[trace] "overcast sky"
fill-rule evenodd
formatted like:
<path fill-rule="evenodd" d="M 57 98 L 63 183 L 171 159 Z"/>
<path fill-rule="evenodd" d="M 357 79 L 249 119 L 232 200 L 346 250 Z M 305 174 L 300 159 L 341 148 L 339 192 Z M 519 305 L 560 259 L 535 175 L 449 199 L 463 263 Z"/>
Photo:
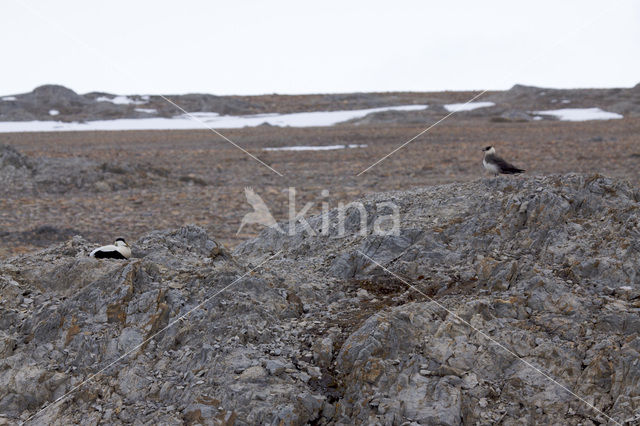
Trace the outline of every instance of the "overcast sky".
<path fill-rule="evenodd" d="M 506 89 L 517 83 L 549 87 L 631 87 L 640 81 L 640 1 L 399 1 L 278 1 L 167 1 L 113 0 L 102 2 L 79 0 L 2 0 L 0 7 L 0 31 L 2 63 L 0 94 L 22 93 L 46 83 L 62 84 L 80 93 L 92 91 L 132 94 L 207 92 L 217 94 L 311 93 L 408 90 L 413 91 L 483 89 Z"/>

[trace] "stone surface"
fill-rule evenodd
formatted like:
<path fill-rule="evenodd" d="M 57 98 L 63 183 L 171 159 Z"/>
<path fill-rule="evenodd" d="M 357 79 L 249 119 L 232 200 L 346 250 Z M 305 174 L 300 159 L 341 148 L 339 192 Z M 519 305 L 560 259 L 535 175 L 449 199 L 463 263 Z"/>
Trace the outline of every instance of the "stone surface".
<path fill-rule="evenodd" d="M 160 168 L 146 167 L 135 167 L 124 162 L 119 163 L 97 162 L 81 157 L 60 158 L 40 157 L 28 157 L 20 153 L 10 146 L 0 144 L 0 177 L 4 184 L 0 189 L 0 195 L 14 194 L 19 190 L 23 195 L 56 194 L 84 191 L 109 192 L 132 188 L 149 186 L 160 183 L 167 184 L 169 172 Z M 176 175 L 175 180 L 179 179 Z"/>
<path fill-rule="evenodd" d="M 292 288 L 300 282 L 317 284 L 317 291 L 299 291 L 304 304 L 316 307 L 326 326 L 340 324 L 341 334 L 336 338 L 338 349 L 329 374 L 339 385 L 335 412 L 330 422 L 381 424 L 480 424 L 496 422 L 513 425 L 520 422 L 578 424 L 593 421 L 623 421 L 639 413 L 635 389 L 639 365 L 630 359 L 638 354 L 640 301 L 630 293 L 640 287 L 640 192 L 629 185 L 599 176 L 568 175 L 539 178 L 509 179 L 500 178 L 393 193 L 375 194 L 363 200 L 370 224 L 382 215 L 377 206 L 390 201 L 400 206 L 401 226 L 397 235 L 374 235 L 370 226 L 362 236 L 358 214 L 346 214 L 345 235 L 339 236 L 338 213 L 330 212 L 330 235 L 310 237 L 300 225 L 296 236 L 287 236 L 270 229 L 236 249 L 236 255 L 251 258 L 284 249 L 278 270 Z M 548 375 L 595 406 L 595 410 L 544 376 Z M 321 227 L 321 216 L 308 220 L 312 230 Z M 319 347 L 323 338 L 320 334 L 313 347 Z"/>
<path fill-rule="evenodd" d="M 362 200 L 370 225 L 362 232 L 358 214 L 347 211 L 342 235 L 336 210 L 329 211 L 330 231 L 322 235 L 302 231 L 291 237 L 270 229 L 229 253 L 197 226 L 149 233 L 132 244 L 134 257 L 127 261 L 95 260 L 86 256 L 95 245 L 77 237 L 35 253 L 2 260 L 0 270 L 0 422 L 72 424 L 84 422 L 178 424 L 523 424 L 604 424 L 635 419 L 640 413 L 640 244 L 640 191 L 624 183 L 599 176 L 568 175 L 528 178 L 500 178 L 399 192 L 374 194 Z M 371 224 L 387 216 L 389 201 L 399 207 L 399 229 L 395 235 L 376 235 Z M 311 230 L 321 229 L 322 216 L 308 219 Z"/>

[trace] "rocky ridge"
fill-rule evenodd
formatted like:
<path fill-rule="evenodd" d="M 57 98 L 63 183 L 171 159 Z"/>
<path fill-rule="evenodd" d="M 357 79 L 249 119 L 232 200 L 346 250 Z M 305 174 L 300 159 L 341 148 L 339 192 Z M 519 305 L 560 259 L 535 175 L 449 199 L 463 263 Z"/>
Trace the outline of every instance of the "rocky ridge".
<path fill-rule="evenodd" d="M 52 120 L 73 121 L 102 120 L 126 118 L 171 117 L 182 113 L 160 96 L 140 95 L 121 96 L 100 92 L 93 92 L 81 95 L 63 86 L 55 85 L 45 85 L 35 88 L 32 92 L 10 96 L 0 97 L 0 120 L 5 121 Z M 193 94 L 189 95 L 166 95 L 186 109 L 193 112 L 208 111 L 234 115 L 250 113 L 254 107 L 249 103 L 227 97 L 223 97 L 205 94 Z"/>
<path fill-rule="evenodd" d="M 640 190 L 603 176 L 573 175 L 487 180 L 371 195 L 359 201 L 363 209 L 334 210 L 299 223 L 291 236 L 270 228 L 230 253 L 195 226 L 151 233 L 134 243 L 133 259 L 123 262 L 94 260 L 85 256 L 94 245 L 78 237 L 36 253 L 8 259 L 1 264 L 0 422 L 69 424 L 83 422 L 193 424 L 477 424 L 498 423 L 613 424 L 640 418 Z M 80 390 L 39 413 L 45 406 L 78 386 Z M 393 209 L 398 208 L 397 232 L 380 232 L 393 224 Z M 540 370 L 572 391 L 573 395 L 544 376 Z M 367 211 L 367 226 L 362 227 L 360 213 Z"/>
<path fill-rule="evenodd" d="M 485 119 L 495 123 L 523 123 L 538 120 L 557 120 L 555 116 L 535 114 L 534 111 L 540 111 L 570 108 L 591 108 L 596 107 L 628 117 L 635 117 L 640 116 L 640 83 L 632 88 L 592 89 L 552 89 L 516 84 L 510 90 L 486 93 L 477 98 L 476 102 L 493 102 L 493 106 L 457 112 L 455 116 L 467 119 Z M 370 114 L 363 118 L 351 120 L 350 123 L 361 125 L 366 124 L 422 124 L 437 121 L 450 112 L 443 107 L 447 102 L 435 96 L 424 100 L 430 105 L 426 110 L 401 112 L 395 111 L 389 111 Z M 481 92 L 479 91 L 460 102 L 465 102 Z"/>
<path fill-rule="evenodd" d="M 161 95 L 117 95 L 101 92 L 92 92 L 85 94 L 78 94 L 64 86 L 54 85 L 46 85 L 35 88 L 32 92 L 7 96 L 0 96 L 0 121 L 27 121 L 31 120 L 76 121 L 103 120 L 127 118 L 173 117 L 184 113 L 171 102 L 190 112 L 211 112 L 223 115 L 239 115 L 273 113 L 285 113 L 309 111 L 345 109 L 359 109 L 411 103 L 420 103 L 424 97 L 419 94 L 405 93 L 367 93 L 287 96 L 272 95 L 254 96 L 219 96 L 207 94 Z"/>
<path fill-rule="evenodd" d="M 184 113 L 171 102 L 190 112 L 211 112 L 223 115 L 240 115 L 362 109 L 412 104 L 429 104 L 429 109 L 417 111 L 391 111 L 375 113 L 347 122 L 353 124 L 422 124 L 441 117 L 449 112 L 444 106 L 448 104 L 466 102 L 480 92 L 408 92 L 295 95 L 221 96 L 206 94 L 164 95 L 131 95 L 125 96 L 99 92 L 93 92 L 82 95 L 60 85 L 46 85 L 35 88 L 32 92 L 10 96 L 0 96 L 0 121 L 25 121 L 34 120 L 75 121 L 104 120 L 124 118 L 173 117 Z M 487 92 L 476 101 L 492 101 L 494 106 L 456 113 L 468 119 L 486 119 L 496 122 L 527 122 L 535 118 L 531 111 L 566 108 L 586 108 L 597 107 L 631 117 L 640 115 L 640 84 L 632 88 L 594 89 L 553 89 L 516 85 L 509 90 Z M 552 116 L 543 116 L 535 119 L 554 120 Z"/>

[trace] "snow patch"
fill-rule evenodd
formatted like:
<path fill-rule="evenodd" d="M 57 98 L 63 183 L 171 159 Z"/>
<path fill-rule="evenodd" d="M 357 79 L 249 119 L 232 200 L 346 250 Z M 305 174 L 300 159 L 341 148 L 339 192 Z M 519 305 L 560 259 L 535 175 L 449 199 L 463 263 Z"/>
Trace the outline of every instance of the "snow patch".
<path fill-rule="evenodd" d="M 123 105 L 127 105 L 132 104 L 136 105 L 145 104 L 147 100 L 137 101 L 126 96 L 119 96 L 121 95 L 111 98 L 103 96 L 96 98 L 96 102 L 110 102 L 114 104 Z"/>
<path fill-rule="evenodd" d="M 49 115 L 54 116 L 55 116 L 59 115 L 59 111 L 54 109 L 50 109 L 52 110 L 49 110 Z"/>
<path fill-rule="evenodd" d="M 604 111 L 599 108 L 569 108 L 553 110 L 539 111 L 532 111 L 533 114 L 546 115 L 554 116 L 563 121 L 580 121 L 599 120 L 622 119 L 623 115 L 617 113 Z"/>
<path fill-rule="evenodd" d="M 13 101 L 17 100 L 15 96 L 8 96 L 4 97 L 1 97 L 2 101 Z"/>
<path fill-rule="evenodd" d="M 200 112 L 182 115 L 171 118 L 151 118 L 100 120 L 84 122 L 23 121 L 13 122 L 0 122 L 0 133 L 13 132 L 70 131 L 113 131 L 136 130 L 171 130 L 202 129 L 207 127 L 220 129 L 231 128 L 253 127 L 265 124 L 283 127 L 325 127 L 356 118 L 360 118 L 372 113 L 386 111 L 409 111 L 426 109 L 428 105 L 407 105 L 356 110 L 336 111 L 305 112 L 286 114 L 263 114 L 240 116 L 219 115 L 218 113 Z"/>
<path fill-rule="evenodd" d="M 360 118 L 372 113 L 387 111 L 409 111 L 426 109 L 428 105 L 407 105 L 403 106 L 385 107 L 356 110 L 307 112 L 284 114 L 262 114 L 242 116 L 221 116 L 216 113 L 201 112 L 190 114 L 205 123 L 210 127 L 219 128 L 236 128 L 257 126 L 266 124 L 274 126 L 287 127 L 317 127 L 331 126 L 335 124 L 357 118 Z M 189 118 L 186 115 L 182 118 Z"/>
<path fill-rule="evenodd" d="M 268 147 L 263 149 L 263 151 L 317 151 L 336 150 L 343 149 L 364 148 L 368 146 L 367 144 L 350 144 L 346 145 L 335 145 L 313 146 L 295 146 L 273 147 Z"/>
<path fill-rule="evenodd" d="M 153 114 L 157 113 L 157 110 L 152 108 L 135 108 L 135 111 L 140 112 L 151 114 Z"/>
<path fill-rule="evenodd" d="M 464 103 L 448 104 L 444 105 L 445 109 L 446 109 L 450 112 L 454 112 L 469 111 L 474 110 L 479 108 L 490 107 L 496 104 L 492 102 L 467 102 L 469 103 Z"/>

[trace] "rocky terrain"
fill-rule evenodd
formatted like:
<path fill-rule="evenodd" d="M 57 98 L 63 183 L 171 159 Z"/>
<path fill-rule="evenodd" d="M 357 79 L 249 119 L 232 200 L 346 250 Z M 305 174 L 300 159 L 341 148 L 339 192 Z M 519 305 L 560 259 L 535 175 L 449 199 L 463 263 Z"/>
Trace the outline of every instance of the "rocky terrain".
<path fill-rule="evenodd" d="M 80 157 L 62 158 L 41 157 L 35 158 L 30 158 L 20 153 L 10 146 L 0 145 L 0 178 L 4 184 L 0 190 L 0 195 L 6 195 L 18 191 L 24 194 L 38 195 L 43 193 L 63 194 L 72 191 L 91 191 L 100 192 L 116 191 L 127 188 L 148 186 L 155 184 L 167 185 L 166 179 L 171 172 L 148 165 L 139 165 L 135 167 L 125 163 L 113 164 L 105 161 L 101 163 Z"/>
<path fill-rule="evenodd" d="M 333 210 L 298 224 L 290 236 L 269 228 L 230 251 L 197 225 L 147 233 L 133 243 L 133 258 L 127 261 L 102 261 L 86 257 L 97 242 L 75 237 L 33 253 L 3 259 L 0 265 L 0 424 L 125 424 L 504 424 L 636 424 L 640 418 L 640 190 L 622 181 L 590 173 L 531 177 L 486 179 L 369 195 L 360 199 L 368 218 L 363 228 L 357 209 Z M 396 233 L 388 232 L 394 205 L 399 213 Z"/>
<path fill-rule="evenodd" d="M 125 96 L 99 92 L 79 94 L 68 88 L 57 85 L 44 85 L 36 88 L 28 93 L 4 96 L 0 96 L 0 121 L 58 120 L 70 121 L 105 120 L 123 118 L 171 117 L 184 113 L 169 101 L 172 101 L 188 112 L 214 112 L 224 115 L 239 115 L 269 113 L 285 113 L 311 111 L 354 109 L 362 109 L 392 105 L 419 104 L 429 97 L 421 93 L 370 93 L 311 95 L 219 96 L 208 94 L 164 95 L 131 95 Z M 444 98 L 453 99 L 462 99 L 468 92 L 453 92 Z"/>
<path fill-rule="evenodd" d="M 495 104 L 491 106 L 455 113 L 469 119 L 488 120 L 495 123 L 526 122 L 537 120 L 558 120 L 555 116 L 534 114 L 533 111 L 555 110 L 566 108 L 589 108 L 596 107 L 628 117 L 640 117 L 640 83 L 634 87 L 626 89 L 551 89 L 520 85 L 515 85 L 509 90 L 497 92 L 488 92 L 478 97 L 476 101 L 487 101 Z M 430 105 L 427 110 L 405 112 L 389 111 L 370 114 L 364 118 L 352 120 L 353 124 L 370 124 L 375 123 L 396 124 L 401 123 L 410 124 L 432 122 L 436 121 L 449 112 L 443 106 L 449 102 L 444 99 L 434 96 L 428 96 L 424 102 Z M 469 97 L 459 102 L 465 102 L 481 92 L 470 93 Z"/>
<path fill-rule="evenodd" d="M 18 195 L 21 199 L 42 200 L 51 197 L 58 202 L 59 198 L 73 194 L 94 194 L 109 199 L 112 193 L 132 190 L 145 191 L 153 188 L 174 189 L 186 186 L 203 186 L 208 183 L 192 174 L 177 175 L 170 170 L 143 163 L 133 165 L 128 162 L 95 161 L 84 157 L 57 158 L 53 157 L 27 157 L 10 146 L 0 145 L 0 196 L 5 202 Z M 27 240 L 31 246 L 42 247 L 84 232 L 75 228 L 77 221 L 69 221 L 66 226 L 56 226 L 49 224 L 34 225 L 24 229 L 0 228 L 0 239 L 7 245 L 16 245 Z M 111 224 L 120 222 L 124 212 L 114 215 L 107 200 L 101 208 L 86 216 L 84 222 L 88 224 L 97 219 L 104 224 Z"/>
<path fill-rule="evenodd" d="M 362 109 L 415 104 L 426 104 L 430 107 L 424 111 L 375 113 L 352 122 L 356 124 L 387 123 L 422 124 L 429 121 L 435 121 L 448 112 L 444 106 L 448 104 L 466 102 L 481 92 L 405 92 L 293 95 L 219 96 L 208 94 L 162 95 L 117 95 L 100 92 L 93 92 L 82 95 L 62 86 L 46 85 L 35 88 L 32 92 L 0 97 L 0 121 L 58 120 L 63 121 L 81 121 L 127 118 L 172 117 L 184 113 L 176 105 L 189 112 L 213 112 L 223 115 L 240 115 Z M 640 83 L 632 88 L 600 89 L 554 89 L 517 85 L 506 91 L 489 91 L 478 97 L 477 101 L 494 102 L 494 106 L 458 112 L 468 118 L 478 118 L 499 122 L 518 122 L 534 120 L 534 115 L 530 111 L 566 108 L 584 108 L 597 107 L 631 117 L 640 117 Z M 555 120 L 554 116 L 538 116 L 543 120 Z"/>
<path fill-rule="evenodd" d="M 36 88 L 29 93 L 0 97 L 0 120 L 7 121 L 48 120 L 79 121 L 124 118 L 144 118 L 156 116 L 168 117 L 180 114 L 175 107 L 158 96 L 143 96 L 139 95 L 125 96 L 119 96 L 98 92 L 94 92 L 83 95 L 77 94 L 73 90 L 57 85 L 44 85 Z M 211 111 L 226 114 L 241 114 L 251 112 L 253 108 L 251 104 L 244 102 L 212 95 L 184 95 L 176 97 L 183 107 L 191 111 Z"/>

